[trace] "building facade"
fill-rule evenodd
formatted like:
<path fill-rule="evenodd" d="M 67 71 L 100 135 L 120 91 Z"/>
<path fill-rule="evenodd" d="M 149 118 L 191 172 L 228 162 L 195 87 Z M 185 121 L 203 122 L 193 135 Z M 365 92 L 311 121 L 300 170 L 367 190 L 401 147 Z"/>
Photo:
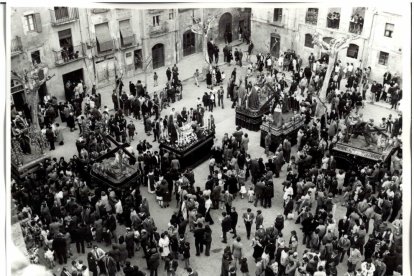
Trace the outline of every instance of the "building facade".
<path fill-rule="evenodd" d="M 402 39 L 400 31 L 402 27 L 402 17 L 397 11 L 393 13 L 370 7 L 351 7 L 329 8 L 325 6 L 315 6 L 303 8 L 280 8 L 270 9 L 256 8 L 252 9 L 251 23 L 252 33 L 252 40 L 255 45 L 255 52 L 271 53 L 275 56 L 292 49 L 301 56 L 307 66 L 307 57 L 312 53 L 318 58 L 325 54 L 323 50 L 312 43 L 312 34 L 319 32 L 322 36 L 324 41 L 328 42 L 334 38 L 345 36 L 353 37 L 348 48 L 339 52 L 338 57 L 342 64 L 353 63 L 355 67 L 372 67 L 371 79 L 382 81 L 383 74 L 388 70 L 393 73 L 401 74 L 402 68 Z"/>
<path fill-rule="evenodd" d="M 39 90 L 41 96 L 49 93 L 56 96 L 60 100 L 65 100 L 65 85 L 69 80 L 77 82 L 81 80 L 89 87 L 95 84 L 99 87 L 115 84 L 115 76 L 121 74 L 125 77 L 132 77 L 143 72 L 146 76 L 154 71 L 165 66 L 171 66 L 190 55 L 202 52 L 204 36 L 191 31 L 191 27 L 195 21 L 205 22 L 212 15 L 215 19 L 209 37 L 221 43 L 224 39 L 224 32 L 231 32 L 233 39 L 237 39 L 240 27 L 244 30 L 250 30 L 250 9 L 233 8 L 223 9 L 131 9 L 80 9 L 72 7 L 52 7 L 48 8 L 11 8 L 11 69 L 17 72 L 21 72 L 25 69 L 29 70 L 35 62 L 49 68 L 49 75 L 55 76 Z M 12 79 L 12 100 L 18 108 L 24 103 L 25 99 L 23 85 Z"/>

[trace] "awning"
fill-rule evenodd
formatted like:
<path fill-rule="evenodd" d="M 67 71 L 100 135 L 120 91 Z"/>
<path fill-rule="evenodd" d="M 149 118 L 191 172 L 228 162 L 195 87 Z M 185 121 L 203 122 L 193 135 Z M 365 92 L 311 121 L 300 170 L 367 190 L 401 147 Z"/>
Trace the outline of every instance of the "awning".
<path fill-rule="evenodd" d="M 132 45 L 134 42 L 134 34 L 131 27 L 129 20 L 124 20 L 126 21 L 120 21 L 119 24 L 122 41 L 123 45 Z"/>
<path fill-rule="evenodd" d="M 110 34 L 109 29 L 107 24 L 101 24 L 99 25 L 95 25 L 95 28 L 96 38 L 99 44 L 99 50 L 100 52 L 111 51 L 113 48 L 113 41 Z"/>

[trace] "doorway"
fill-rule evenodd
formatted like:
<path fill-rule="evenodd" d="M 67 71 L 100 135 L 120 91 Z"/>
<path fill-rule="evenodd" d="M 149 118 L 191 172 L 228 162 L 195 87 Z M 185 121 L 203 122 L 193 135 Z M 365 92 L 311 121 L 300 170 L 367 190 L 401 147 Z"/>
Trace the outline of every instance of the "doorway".
<path fill-rule="evenodd" d="M 190 29 L 183 34 L 183 56 L 191 55 L 191 54 L 195 53 L 196 48 L 195 47 L 195 35 Z"/>
<path fill-rule="evenodd" d="M 134 51 L 134 66 L 135 70 L 142 69 L 143 69 L 143 62 L 142 49 L 139 49 Z"/>
<path fill-rule="evenodd" d="M 270 42 L 270 51 L 271 55 L 275 57 L 279 57 L 280 47 L 280 36 L 281 35 L 272 33 L 271 35 Z"/>
<path fill-rule="evenodd" d="M 11 88 L 12 102 L 16 108 L 17 111 L 23 111 L 24 105 L 26 103 L 24 86 L 18 81 L 13 79 L 11 81 Z"/>
<path fill-rule="evenodd" d="M 152 47 L 152 59 L 153 69 L 156 69 L 164 66 L 165 64 L 164 49 L 164 45 L 162 44 L 157 44 Z"/>
<path fill-rule="evenodd" d="M 83 70 L 82 68 L 62 75 L 63 83 L 65 90 L 65 94 L 66 100 L 67 100 L 71 99 L 73 95 L 72 96 L 74 85 L 77 85 L 81 80 L 83 81 L 84 79 L 83 74 Z M 69 90 L 66 85 L 68 82 L 69 80 L 72 84 L 70 88 Z"/>
<path fill-rule="evenodd" d="M 220 40 L 224 40 L 226 42 L 231 43 L 232 39 L 232 16 L 229 12 L 225 13 L 220 17 L 219 24 L 219 35 L 218 39 Z"/>

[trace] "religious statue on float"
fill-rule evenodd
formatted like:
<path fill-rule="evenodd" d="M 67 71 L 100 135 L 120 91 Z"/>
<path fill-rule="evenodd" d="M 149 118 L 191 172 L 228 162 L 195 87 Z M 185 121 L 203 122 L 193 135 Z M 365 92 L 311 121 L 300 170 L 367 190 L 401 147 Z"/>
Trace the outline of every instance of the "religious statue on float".
<path fill-rule="evenodd" d="M 282 104 L 281 102 L 277 102 L 273 111 L 273 124 L 277 127 L 281 127 L 282 125 Z"/>
<path fill-rule="evenodd" d="M 260 106 L 259 96 L 258 93 L 257 88 L 253 86 L 249 93 L 247 97 L 247 108 L 251 110 L 258 110 Z"/>

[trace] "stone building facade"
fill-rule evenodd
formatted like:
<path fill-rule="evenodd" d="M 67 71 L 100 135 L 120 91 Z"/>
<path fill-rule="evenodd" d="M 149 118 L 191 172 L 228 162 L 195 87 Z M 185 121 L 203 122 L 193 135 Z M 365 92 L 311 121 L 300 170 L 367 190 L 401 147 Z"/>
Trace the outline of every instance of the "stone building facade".
<path fill-rule="evenodd" d="M 210 15 L 215 18 L 209 37 L 219 42 L 223 41 L 223 35 L 225 31 L 231 31 L 233 39 L 237 39 L 240 24 L 244 30 L 250 29 L 250 9 L 235 8 L 219 9 L 115 9 L 60 7 L 50 7 L 48 8 L 11 8 L 11 69 L 20 73 L 24 69 L 29 69 L 34 61 L 48 67 L 50 75 L 56 75 L 40 89 L 42 95 L 48 93 L 55 95 L 59 100 L 65 100 L 64 85 L 68 80 L 75 81 L 83 80 L 89 88 L 95 83 L 98 87 L 110 85 L 115 85 L 115 75 L 122 75 L 128 78 L 144 72 L 147 77 L 152 77 L 152 72 L 163 69 L 167 66 L 171 66 L 190 55 L 203 51 L 204 35 L 195 34 L 191 30 L 194 20 L 205 22 Z M 22 85 L 12 80 L 12 100 L 17 105 L 21 105 L 25 100 Z"/>
<path fill-rule="evenodd" d="M 301 55 L 306 65 L 308 56 L 312 53 L 318 58 L 324 54 L 324 50 L 312 44 L 312 34 L 319 32 L 327 43 L 333 38 L 350 35 L 354 38 L 347 49 L 342 50 L 337 57 L 343 64 L 353 63 L 355 67 L 372 67 L 372 79 L 382 81 L 382 75 L 388 70 L 393 73 L 401 74 L 402 70 L 402 21 L 401 11 L 390 12 L 371 7 L 351 7 L 347 6 L 329 8 L 325 6 L 294 7 L 269 9 L 259 8 L 253 8 L 251 17 L 252 39 L 255 45 L 255 52 L 272 53 L 275 57 L 288 50 L 292 50 Z M 357 15 L 363 18 L 362 27 L 351 19 Z M 331 19 L 334 13 L 339 14 L 339 20 Z"/>

